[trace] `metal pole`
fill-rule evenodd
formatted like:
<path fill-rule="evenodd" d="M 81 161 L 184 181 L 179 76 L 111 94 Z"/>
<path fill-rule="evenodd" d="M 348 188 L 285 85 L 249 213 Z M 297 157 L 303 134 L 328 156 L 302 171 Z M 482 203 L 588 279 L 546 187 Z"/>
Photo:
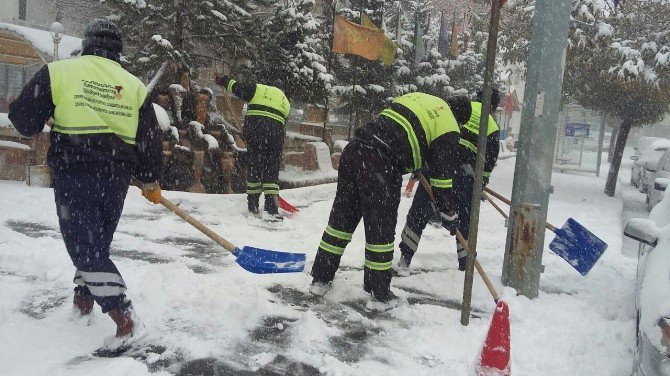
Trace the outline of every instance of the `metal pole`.
<path fill-rule="evenodd" d="M 334 28 L 337 0 L 332 0 L 331 6 L 329 7 L 331 11 L 332 28 L 329 43 L 330 49 L 327 60 L 327 71 L 332 74 L 332 69 L 334 53 L 333 54 L 334 32 Z M 325 117 L 323 125 L 322 134 L 322 141 L 325 142 L 326 140 L 326 130 L 329 117 L 330 107 L 329 99 L 330 95 L 329 89 L 325 94 Z"/>
<path fill-rule="evenodd" d="M 512 231 L 519 226 L 514 223 L 522 207 L 539 206 L 536 221 L 543 224 L 546 220 L 549 196 L 552 190 L 551 177 L 556 134 L 562 91 L 562 81 L 571 7 L 571 0 L 537 0 L 527 69 L 523 111 L 512 193 L 512 222 L 508 229 L 505 255 L 502 276 L 503 285 L 514 287 L 518 293 L 533 299 L 538 296 L 540 275 L 543 269 L 542 258 L 545 231 L 540 228 L 527 234 Z M 520 256 L 518 244 L 527 244 L 529 240 L 532 245 L 530 254 Z"/>
<path fill-rule="evenodd" d="M 468 241 L 468 249 L 465 276 L 461 317 L 461 324 L 467 327 L 469 323 L 475 260 L 477 253 L 477 239 L 483 177 L 489 116 L 490 112 L 493 78 L 493 74 L 495 67 L 495 60 L 501 5 L 499 0 L 492 0 L 491 13 L 484 76 L 484 81 L 481 119 L 480 119 L 473 189 L 473 195 L 471 203 L 471 209 L 470 224 L 470 233 Z"/>

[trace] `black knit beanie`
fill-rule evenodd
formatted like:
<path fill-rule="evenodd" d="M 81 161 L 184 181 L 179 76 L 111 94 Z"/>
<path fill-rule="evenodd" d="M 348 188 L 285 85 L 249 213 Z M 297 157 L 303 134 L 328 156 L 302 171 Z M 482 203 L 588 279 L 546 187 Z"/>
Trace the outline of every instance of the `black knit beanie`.
<path fill-rule="evenodd" d="M 117 26 L 110 21 L 102 19 L 95 19 L 87 25 L 82 43 L 82 50 L 93 50 L 100 49 L 119 54 L 123 48 L 123 44 L 121 32 Z"/>

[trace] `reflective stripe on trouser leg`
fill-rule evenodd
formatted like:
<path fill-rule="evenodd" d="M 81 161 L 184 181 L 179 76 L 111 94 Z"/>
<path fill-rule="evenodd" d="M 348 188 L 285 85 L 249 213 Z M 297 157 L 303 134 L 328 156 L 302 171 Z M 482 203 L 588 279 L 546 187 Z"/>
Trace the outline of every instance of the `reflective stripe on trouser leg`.
<path fill-rule="evenodd" d="M 366 242 L 364 272 L 364 284 L 366 291 L 378 294 L 384 294 L 390 287 L 392 264 L 394 247 L 394 243 L 380 244 L 367 244 Z"/>
<path fill-rule="evenodd" d="M 460 243 L 458 244 L 457 245 L 457 255 L 459 259 L 467 257 L 468 252 L 467 251 Z"/>
<path fill-rule="evenodd" d="M 74 279 L 74 283 L 80 286 L 86 286 L 94 297 L 104 298 L 105 297 L 116 297 L 124 293 L 126 289 L 125 283 L 123 279 L 119 274 L 106 272 L 86 272 L 77 270 Z"/>
<path fill-rule="evenodd" d="M 407 224 L 401 234 L 401 248 L 403 245 L 410 250 L 412 254 L 416 252 L 420 241 L 420 237 L 416 234 L 414 232 Z"/>
<path fill-rule="evenodd" d="M 263 193 L 266 195 L 278 195 L 279 193 L 279 185 L 274 183 L 263 183 L 262 186 Z"/>
<path fill-rule="evenodd" d="M 346 247 L 351 240 L 353 234 L 336 229 L 328 225 L 322 236 L 314 263 L 311 275 L 316 279 L 322 282 L 332 281 L 336 272 L 339 267 L 339 263 L 342 255 Z"/>
<path fill-rule="evenodd" d="M 260 182 L 247 182 L 247 188 L 246 193 L 249 194 L 260 194 L 262 191 Z"/>

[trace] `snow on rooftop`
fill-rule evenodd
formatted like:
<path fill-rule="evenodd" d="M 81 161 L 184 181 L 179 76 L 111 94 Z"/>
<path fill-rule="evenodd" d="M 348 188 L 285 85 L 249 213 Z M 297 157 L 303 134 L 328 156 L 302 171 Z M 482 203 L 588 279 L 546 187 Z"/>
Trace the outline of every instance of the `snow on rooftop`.
<path fill-rule="evenodd" d="M 653 150 L 665 150 L 670 149 L 670 140 L 666 139 L 660 139 L 653 142 L 652 147 Z"/>
<path fill-rule="evenodd" d="M 10 31 L 24 38 L 29 43 L 43 56 L 49 61 L 53 59 L 53 50 L 54 48 L 52 34 L 46 30 L 42 30 L 24 26 L 0 22 L 0 30 L 5 30 Z M 59 59 L 69 58 L 81 50 L 82 39 L 80 38 L 67 35 L 63 35 L 58 47 L 58 55 Z"/>

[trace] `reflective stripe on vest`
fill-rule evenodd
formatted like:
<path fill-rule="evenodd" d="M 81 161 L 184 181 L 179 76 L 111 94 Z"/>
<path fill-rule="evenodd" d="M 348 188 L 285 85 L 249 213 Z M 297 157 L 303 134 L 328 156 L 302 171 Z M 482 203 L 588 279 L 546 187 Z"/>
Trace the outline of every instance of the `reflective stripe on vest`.
<path fill-rule="evenodd" d="M 445 134 L 451 132 L 459 132 L 459 128 L 457 122 L 448 105 L 444 100 L 432 95 L 417 92 L 404 95 L 396 98 L 394 102 L 403 106 L 415 114 L 421 124 L 423 130 L 426 137 L 426 142 L 428 146 L 436 139 Z M 410 121 L 395 111 L 387 109 L 380 114 L 390 118 L 402 126 L 407 132 L 413 158 L 413 166 L 414 170 L 418 170 L 423 166 L 422 159 L 422 152 L 418 138 Z"/>
<path fill-rule="evenodd" d="M 471 116 L 469 120 L 464 126 L 464 131 L 468 131 L 478 136 L 482 109 L 482 105 L 480 102 L 476 102 L 472 101 L 471 104 L 472 109 Z M 499 131 L 499 127 L 490 113 L 487 128 L 487 136 L 490 136 L 494 132 Z M 475 153 L 477 152 L 477 145 L 476 145 L 461 138 L 459 143 Z"/>
<path fill-rule="evenodd" d="M 290 110 L 290 103 L 282 91 L 278 88 L 266 85 L 258 84 L 257 83 L 254 95 L 249 104 L 268 107 L 277 110 L 282 115 L 256 108 L 247 111 L 247 115 L 256 116 L 265 116 L 276 120 L 284 124 Z"/>
<path fill-rule="evenodd" d="M 53 131 L 66 134 L 105 134 L 114 133 L 126 143 L 134 145 L 139 121 L 139 110 L 145 100 L 147 93 L 146 87 L 141 81 L 121 67 L 119 63 L 98 56 L 86 55 L 75 59 L 62 60 L 48 64 L 51 84 L 52 98 L 55 106 Z"/>

